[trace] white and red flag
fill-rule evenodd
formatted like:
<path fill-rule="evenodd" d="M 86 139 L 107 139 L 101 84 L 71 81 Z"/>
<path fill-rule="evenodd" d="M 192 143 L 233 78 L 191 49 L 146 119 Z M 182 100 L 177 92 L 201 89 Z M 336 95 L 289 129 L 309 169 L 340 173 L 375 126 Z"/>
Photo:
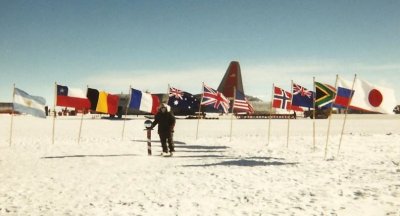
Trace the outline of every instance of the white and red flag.
<path fill-rule="evenodd" d="M 66 87 L 68 86 L 57 85 L 57 90 L 56 105 L 58 106 L 67 107 L 71 107 L 79 109 L 83 109 L 85 108 L 87 109 L 91 107 L 91 104 L 85 93 L 80 89 Z"/>
<path fill-rule="evenodd" d="M 389 88 L 376 85 L 363 80 L 356 77 L 354 84 L 354 88 L 353 89 L 354 93 L 352 98 L 350 104 L 349 108 L 374 112 L 389 114 L 394 114 L 393 109 L 397 106 L 394 90 Z M 338 87 L 342 87 L 346 88 L 351 89 L 352 83 L 343 79 L 339 78 L 338 81 Z"/>

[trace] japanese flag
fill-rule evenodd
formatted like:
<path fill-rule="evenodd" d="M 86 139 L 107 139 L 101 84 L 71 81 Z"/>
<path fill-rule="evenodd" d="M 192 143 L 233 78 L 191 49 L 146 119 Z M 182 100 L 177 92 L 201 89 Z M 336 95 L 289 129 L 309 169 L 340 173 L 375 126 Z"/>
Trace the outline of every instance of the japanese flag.
<path fill-rule="evenodd" d="M 375 112 L 390 114 L 394 114 L 393 109 L 397 106 L 394 90 L 389 88 L 384 87 L 375 85 L 363 80 L 357 78 L 355 81 L 353 91 L 354 89 L 354 94 L 350 104 L 350 108 L 357 109 L 365 110 Z M 342 86 L 351 89 L 351 82 L 345 81 L 339 79 L 339 86 Z"/>

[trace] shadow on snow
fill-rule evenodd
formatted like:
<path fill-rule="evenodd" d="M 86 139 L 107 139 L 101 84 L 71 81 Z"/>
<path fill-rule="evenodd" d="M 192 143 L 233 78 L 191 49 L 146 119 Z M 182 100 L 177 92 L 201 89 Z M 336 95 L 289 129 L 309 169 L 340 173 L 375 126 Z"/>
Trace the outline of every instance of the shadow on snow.
<path fill-rule="evenodd" d="M 296 165 L 299 163 L 297 162 L 291 162 L 271 161 L 262 161 L 265 160 L 272 160 L 270 159 L 278 160 L 282 160 L 281 158 L 261 157 L 249 157 L 251 158 L 244 159 L 228 160 L 216 163 L 207 164 L 187 165 L 183 165 L 183 167 L 200 167 L 221 166 L 246 166 L 250 167 L 261 166 L 273 166 L 292 165 Z"/>
<path fill-rule="evenodd" d="M 116 155 L 73 155 L 57 156 L 50 156 L 40 158 L 42 159 L 56 159 L 71 158 L 75 158 L 92 157 L 119 157 L 134 156 L 138 156 L 135 154 L 120 154 Z"/>

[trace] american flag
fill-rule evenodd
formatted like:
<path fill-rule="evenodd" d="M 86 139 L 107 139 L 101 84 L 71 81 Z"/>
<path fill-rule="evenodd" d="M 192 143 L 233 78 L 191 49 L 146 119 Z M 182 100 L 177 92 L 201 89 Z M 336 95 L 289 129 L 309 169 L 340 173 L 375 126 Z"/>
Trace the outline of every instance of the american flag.
<path fill-rule="evenodd" d="M 254 113 L 254 109 L 253 107 L 248 101 L 244 94 L 240 91 L 236 90 L 236 92 L 233 104 L 233 109 L 235 110 L 244 111 L 248 113 Z"/>
<path fill-rule="evenodd" d="M 228 113 L 229 107 L 229 101 L 222 93 L 215 90 L 203 84 L 203 100 L 201 104 L 202 105 L 206 106 L 213 105 L 213 108 L 218 110 L 220 107 L 221 106 L 224 112 L 227 113 Z"/>

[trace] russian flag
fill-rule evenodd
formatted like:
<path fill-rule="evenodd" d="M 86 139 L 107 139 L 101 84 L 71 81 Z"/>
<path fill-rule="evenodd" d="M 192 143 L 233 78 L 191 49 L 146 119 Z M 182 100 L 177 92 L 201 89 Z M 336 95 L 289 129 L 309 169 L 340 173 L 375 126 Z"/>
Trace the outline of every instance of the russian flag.
<path fill-rule="evenodd" d="M 155 95 L 153 95 L 149 93 L 145 93 L 139 90 L 133 89 L 132 87 L 131 92 L 131 96 L 129 106 L 129 108 L 138 109 L 138 110 L 150 113 L 155 114 L 157 113 L 157 109 L 160 103 L 159 98 Z"/>
<path fill-rule="evenodd" d="M 58 106 L 69 107 L 73 107 L 78 109 L 82 109 L 84 108 L 88 109 L 91 105 L 89 100 L 81 89 L 72 88 L 66 87 L 68 86 L 57 85 L 57 90 L 56 105 Z"/>
<path fill-rule="evenodd" d="M 350 89 L 345 88 L 341 87 L 338 87 L 337 90 L 337 94 L 335 99 L 334 104 L 336 107 L 344 107 L 344 108 L 350 105 L 350 101 L 352 96 L 354 92 Z"/>

